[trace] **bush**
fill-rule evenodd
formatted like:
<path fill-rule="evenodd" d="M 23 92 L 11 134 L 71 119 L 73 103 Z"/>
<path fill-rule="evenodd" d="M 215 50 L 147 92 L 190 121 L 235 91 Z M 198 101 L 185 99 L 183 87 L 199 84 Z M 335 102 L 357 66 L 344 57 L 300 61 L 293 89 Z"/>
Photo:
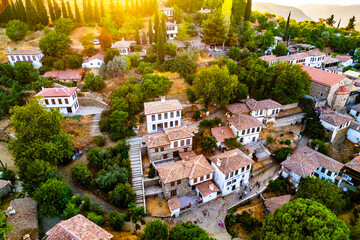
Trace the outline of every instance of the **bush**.
<path fill-rule="evenodd" d="M 261 228 L 262 226 L 262 222 L 259 220 L 250 216 L 250 213 L 246 212 L 248 211 L 243 211 L 242 214 L 237 214 L 236 216 L 237 220 L 247 233 L 251 233 L 255 231 L 257 228 Z"/>
<path fill-rule="evenodd" d="M 93 168 L 98 168 L 96 169 L 102 168 L 104 157 L 102 152 L 100 148 L 98 147 L 94 147 L 88 151 L 86 155 L 88 160 Z"/>
<path fill-rule="evenodd" d="M 283 139 L 282 141 L 281 139 L 280 144 L 283 145 L 284 143 Z"/>
<path fill-rule="evenodd" d="M 225 145 L 230 149 L 241 148 L 242 146 L 243 145 L 239 142 L 237 138 L 228 138 L 224 140 Z"/>
<path fill-rule="evenodd" d="M 1 179 L 4 180 L 8 180 L 12 182 L 13 184 L 16 180 L 16 176 L 14 172 L 12 170 L 8 169 L 4 169 L 1 173 Z"/>
<path fill-rule="evenodd" d="M 150 167 L 150 169 L 148 173 L 148 177 L 150 178 L 154 178 L 155 177 L 155 173 L 156 173 L 154 168 L 152 164 L 151 163 L 149 169 Z"/>
<path fill-rule="evenodd" d="M 137 67 L 138 73 L 143 74 L 150 74 L 154 72 L 154 68 L 153 70 L 151 63 L 147 62 L 143 62 L 143 61 L 139 63 Z"/>
<path fill-rule="evenodd" d="M 136 198 L 136 195 L 134 190 L 132 189 L 130 184 L 129 183 L 121 184 L 121 183 L 117 185 L 114 190 L 109 193 L 110 201 L 112 203 L 119 207 L 127 208 L 125 207 L 127 207 L 129 203 L 135 202 Z"/>
<path fill-rule="evenodd" d="M 284 133 L 282 133 L 281 132 L 280 137 L 283 137 L 284 135 Z"/>
<path fill-rule="evenodd" d="M 186 92 L 189 102 L 192 103 L 196 102 L 197 99 L 195 94 L 193 90 L 191 88 L 187 88 Z"/>
<path fill-rule="evenodd" d="M 93 91 L 98 91 L 102 90 L 106 86 L 104 81 L 102 77 L 100 75 L 96 75 L 95 77 L 95 74 L 91 72 L 90 72 L 86 74 L 85 79 L 85 83 L 84 87 L 85 89 L 89 89 Z"/>
<path fill-rule="evenodd" d="M 210 136 L 206 136 L 202 139 L 201 146 L 202 148 L 206 150 L 214 148 L 216 148 L 217 144 L 216 146 L 217 143 L 214 137 Z"/>
<path fill-rule="evenodd" d="M 27 24 L 22 22 L 19 20 L 12 20 L 8 22 L 5 34 L 12 40 L 17 41 L 23 39 L 23 38 L 26 34 L 28 29 L 28 25 Z"/>
<path fill-rule="evenodd" d="M 47 88 L 51 88 L 54 83 L 53 81 L 43 77 L 39 77 L 39 79 L 38 80 L 31 83 L 32 88 L 37 92 L 41 91 L 42 87 Z"/>
<path fill-rule="evenodd" d="M 86 211 L 90 211 L 90 210 L 92 206 L 92 202 L 91 198 L 87 195 L 86 195 L 81 198 L 82 202 L 82 210 Z"/>
<path fill-rule="evenodd" d="M 286 184 L 284 180 L 277 179 L 274 181 L 275 180 L 270 180 L 268 181 L 269 185 L 269 189 L 273 192 L 277 192 L 280 191 L 280 192 L 284 191 L 284 188 Z"/>
<path fill-rule="evenodd" d="M 80 211 L 78 207 L 74 204 L 72 202 L 68 202 L 65 209 L 62 214 L 61 217 L 61 219 L 66 220 L 77 215 Z"/>
<path fill-rule="evenodd" d="M 201 112 L 199 110 L 195 110 L 195 111 L 192 116 L 193 119 L 196 120 L 200 119 L 201 117 Z"/>
<path fill-rule="evenodd" d="M 66 67 L 70 69 L 77 69 L 81 67 L 82 67 L 83 59 L 81 55 L 77 53 L 73 53 L 73 54 L 66 55 L 63 61 L 66 62 Z"/>
<path fill-rule="evenodd" d="M 144 239 L 147 240 L 164 240 L 168 239 L 168 225 L 159 219 L 155 219 L 147 223 L 145 228 L 144 229 Z"/>
<path fill-rule="evenodd" d="M 98 215 L 104 215 L 104 211 L 100 205 L 99 203 L 93 203 L 91 207 L 91 211 Z"/>
<path fill-rule="evenodd" d="M 117 231 L 121 231 L 123 228 L 125 224 L 125 219 L 124 221 L 125 215 L 123 214 L 121 214 L 115 211 L 112 211 L 109 216 L 109 218 L 108 220 L 110 225 L 113 229 Z"/>
<path fill-rule="evenodd" d="M 287 139 L 285 141 L 286 146 L 287 145 L 291 145 L 291 140 Z"/>
<path fill-rule="evenodd" d="M 121 183 L 123 184 L 127 182 L 129 178 L 129 173 L 127 169 L 125 168 L 121 168 L 117 165 L 116 164 L 109 168 L 109 172 L 104 169 L 102 169 L 98 174 L 98 176 L 95 181 L 99 186 L 102 190 L 109 191 L 113 189 L 117 183 Z"/>
<path fill-rule="evenodd" d="M 102 218 L 104 217 L 100 215 L 96 215 L 96 214 L 91 212 L 91 214 L 90 212 L 87 216 L 87 218 L 96 224 L 101 227 L 103 227 L 103 226 L 105 222 L 104 218 Z"/>
<path fill-rule="evenodd" d="M 55 20 L 54 24 L 54 28 L 56 33 L 62 33 L 66 35 L 69 35 L 75 26 L 73 20 L 69 18 L 60 18 L 56 20 Z"/>
<path fill-rule="evenodd" d="M 273 152 L 274 157 L 276 161 L 280 162 L 284 161 L 291 152 L 291 148 L 289 147 L 285 147 L 278 149 Z"/>
<path fill-rule="evenodd" d="M 66 64 L 64 60 L 62 59 L 58 60 L 57 60 L 53 63 L 53 67 L 56 69 L 61 70 L 65 70 L 66 66 Z"/>
<path fill-rule="evenodd" d="M 166 55 L 169 55 L 173 57 L 176 56 L 178 49 L 177 45 L 172 43 L 165 43 L 165 51 Z"/>
<path fill-rule="evenodd" d="M 83 162 L 78 162 L 71 170 L 71 176 L 79 185 L 84 186 L 88 185 L 92 179 L 93 175 L 91 171 L 88 168 Z"/>
<path fill-rule="evenodd" d="M 325 155 L 329 156 L 330 154 L 328 145 L 327 145 L 322 141 L 318 139 L 315 139 L 311 141 L 310 146 L 315 149 L 316 147 L 317 149 L 317 151 Z"/>
<path fill-rule="evenodd" d="M 272 136 L 267 136 L 266 141 L 267 144 L 269 144 L 273 143 L 274 140 Z"/>
<path fill-rule="evenodd" d="M 96 136 L 94 136 L 93 139 L 94 143 L 98 146 L 100 147 L 105 145 L 106 143 L 106 138 L 104 136 L 98 135 Z"/>

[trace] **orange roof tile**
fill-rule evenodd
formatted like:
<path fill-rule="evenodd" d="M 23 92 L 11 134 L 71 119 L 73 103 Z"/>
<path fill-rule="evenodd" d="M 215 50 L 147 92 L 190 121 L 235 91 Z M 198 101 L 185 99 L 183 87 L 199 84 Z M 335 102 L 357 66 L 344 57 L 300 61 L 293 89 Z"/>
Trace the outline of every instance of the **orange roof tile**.
<path fill-rule="evenodd" d="M 187 152 L 180 152 L 179 154 L 181 159 L 184 160 L 188 160 L 192 158 L 193 157 L 197 156 L 197 154 L 193 151 L 189 151 Z"/>
<path fill-rule="evenodd" d="M 329 123 L 334 126 L 339 126 L 353 120 L 353 118 L 347 115 L 342 114 L 337 112 L 331 111 L 325 111 L 327 112 L 323 112 L 319 117 L 319 118 L 328 123 Z"/>
<path fill-rule="evenodd" d="M 331 87 L 335 85 L 345 78 L 346 78 L 346 76 L 328 72 L 323 70 L 303 65 L 302 66 L 303 70 L 307 72 L 311 78 L 313 82 L 319 83 L 319 84 Z"/>
<path fill-rule="evenodd" d="M 213 162 L 219 169 L 223 174 L 227 174 L 233 172 L 246 166 L 255 163 L 252 159 L 239 149 L 235 149 L 228 151 L 214 156 L 209 158 L 211 162 Z M 221 164 L 219 167 L 217 164 L 219 158 L 221 160 Z"/>
<path fill-rule="evenodd" d="M 190 129 L 186 126 L 178 126 L 180 127 L 176 127 L 164 129 L 165 134 L 167 135 L 170 141 L 178 140 L 183 139 L 190 138 L 194 137 L 194 135 Z"/>
<path fill-rule="evenodd" d="M 144 105 L 144 109 L 145 115 L 149 115 L 167 112 L 169 112 L 181 110 L 183 109 L 180 103 L 177 99 L 172 99 L 174 100 L 170 100 L 151 102 L 145 102 Z"/>
<path fill-rule="evenodd" d="M 353 58 L 352 56 L 348 55 L 337 55 L 336 58 L 337 59 L 341 61 L 342 62 L 346 62 Z"/>
<path fill-rule="evenodd" d="M 215 192 L 219 192 L 220 191 L 218 187 L 216 186 L 212 180 L 209 180 L 196 185 L 197 188 L 204 198 L 210 194 Z"/>
<path fill-rule="evenodd" d="M 262 127 L 265 125 L 256 118 L 248 115 L 246 115 L 240 114 L 233 117 L 228 120 L 238 131 L 253 128 L 258 127 Z"/>
<path fill-rule="evenodd" d="M 168 136 L 163 132 L 159 132 L 161 133 L 157 133 L 146 135 L 144 137 L 148 148 L 152 148 L 164 146 L 170 145 L 171 141 L 170 143 Z"/>
<path fill-rule="evenodd" d="M 358 157 L 353 158 L 350 162 L 346 163 L 345 166 L 351 169 L 360 173 L 360 156 L 356 156 Z"/>
<path fill-rule="evenodd" d="M 180 209 L 181 207 L 181 205 L 179 200 L 176 196 L 175 198 L 168 199 L 168 205 L 170 210 L 173 211 L 177 209 Z"/>
<path fill-rule="evenodd" d="M 34 96 L 52 97 L 68 97 L 72 95 L 76 90 L 78 88 L 74 87 L 69 87 L 71 88 L 45 88 L 43 89 L 38 93 Z"/>
<path fill-rule="evenodd" d="M 39 49 L 17 49 L 19 50 L 14 50 L 9 53 L 6 54 L 8 55 L 37 55 L 42 53 L 43 52 Z"/>
<path fill-rule="evenodd" d="M 235 136 L 232 131 L 230 127 L 228 126 L 223 126 L 221 127 L 212 128 L 211 131 L 212 135 L 216 140 L 217 142 L 221 143 L 225 141 L 225 139 L 234 138 L 235 138 Z"/>
<path fill-rule="evenodd" d="M 289 202 L 292 198 L 293 197 L 289 194 L 290 195 L 285 195 L 277 197 L 273 197 L 271 198 L 265 199 L 264 203 L 266 207 L 270 212 L 272 214 L 274 213 L 276 209 L 281 208 L 284 204 Z"/>

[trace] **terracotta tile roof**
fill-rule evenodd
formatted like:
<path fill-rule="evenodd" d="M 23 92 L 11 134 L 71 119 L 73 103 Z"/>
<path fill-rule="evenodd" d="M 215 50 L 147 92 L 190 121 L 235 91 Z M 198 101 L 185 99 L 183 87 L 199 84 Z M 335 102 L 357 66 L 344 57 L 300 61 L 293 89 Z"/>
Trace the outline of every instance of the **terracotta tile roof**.
<path fill-rule="evenodd" d="M 234 116 L 228 120 L 238 131 L 253 128 L 258 127 L 262 127 L 264 126 L 262 122 L 261 122 L 256 118 L 248 115 L 244 115 L 240 114 L 235 116 Z"/>
<path fill-rule="evenodd" d="M 165 184 L 179 180 L 186 179 L 192 179 L 213 173 L 216 172 L 215 171 L 203 155 L 198 155 L 193 157 L 186 161 L 185 160 L 177 161 L 168 164 L 157 166 L 157 170 L 159 174 L 159 177 L 162 183 Z"/>
<path fill-rule="evenodd" d="M 170 100 L 151 102 L 145 102 L 144 105 L 144 109 L 145 115 L 149 115 L 167 112 L 169 112 L 181 110 L 183 109 L 180 103 L 177 99 L 172 99 L 174 100 Z"/>
<path fill-rule="evenodd" d="M 260 59 L 264 61 L 271 62 L 271 61 L 275 61 L 279 58 L 274 55 L 264 55 L 266 56 L 261 56 Z"/>
<path fill-rule="evenodd" d="M 289 202 L 292 198 L 293 197 L 289 194 L 290 195 L 284 195 L 282 196 L 265 199 L 264 204 L 265 206 L 270 212 L 272 214 L 274 213 L 276 209 L 281 208 L 284 204 Z"/>
<path fill-rule="evenodd" d="M 47 77 L 56 78 L 59 80 L 81 80 L 83 71 L 82 69 L 76 69 L 74 70 L 54 71 L 46 72 L 43 76 L 43 77 Z"/>
<path fill-rule="evenodd" d="M 170 141 L 178 140 L 183 139 L 190 138 L 194 137 L 194 135 L 191 131 L 187 126 L 178 126 L 180 127 L 176 127 L 164 129 L 165 134 L 167 135 Z"/>
<path fill-rule="evenodd" d="M 216 186 L 212 180 L 209 180 L 196 185 L 197 188 L 202 195 L 204 197 L 205 197 L 211 194 L 211 193 L 218 192 L 220 191 L 218 187 Z"/>
<path fill-rule="evenodd" d="M 39 49 L 17 49 L 19 50 L 14 50 L 9 53 L 6 54 L 8 55 L 37 55 L 42 53 L 43 52 Z"/>
<path fill-rule="evenodd" d="M 313 50 L 311 51 L 296 53 L 292 55 L 290 55 L 278 57 L 278 61 L 280 62 L 291 61 L 295 60 L 304 59 L 308 57 L 318 57 L 326 55 L 326 54 L 317 50 Z"/>
<path fill-rule="evenodd" d="M 350 94 L 350 90 L 346 87 L 344 86 L 340 86 L 336 92 L 336 94 L 341 95 L 346 95 Z"/>
<path fill-rule="evenodd" d="M 129 48 L 131 45 L 136 44 L 136 41 L 127 41 L 123 40 L 125 41 L 119 41 L 115 42 L 112 46 L 112 48 Z"/>
<path fill-rule="evenodd" d="M 245 114 L 250 112 L 250 110 L 245 103 L 233 103 L 235 104 L 231 104 L 227 106 L 228 111 L 229 111 L 234 114 Z"/>
<path fill-rule="evenodd" d="M 352 121 L 350 124 L 350 128 L 356 131 L 360 132 L 360 123 L 356 122 L 357 121 Z"/>
<path fill-rule="evenodd" d="M 171 143 L 168 137 L 164 132 L 159 132 L 161 133 L 157 133 L 146 135 L 144 137 L 148 148 L 154 148 L 163 146 L 167 146 Z"/>
<path fill-rule="evenodd" d="M 258 101 L 254 99 L 244 99 L 240 101 L 246 104 L 248 108 L 252 111 L 255 111 L 267 109 L 273 109 L 280 108 L 282 105 L 273 100 L 269 99 L 266 99 Z"/>
<path fill-rule="evenodd" d="M 179 154 L 181 159 L 184 160 L 188 160 L 192 158 L 193 157 L 197 156 L 197 154 L 193 151 L 189 151 L 187 152 L 180 152 Z"/>
<path fill-rule="evenodd" d="M 94 59 L 98 59 L 103 61 L 104 59 L 105 53 L 99 52 L 98 53 L 90 57 L 85 61 L 83 62 L 88 62 Z"/>
<path fill-rule="evenodd" d="M 72 95 L 76 90 L 78 88 L 74 87 L 69 87 L 71 88 L 45 88 L 43 89 L 38 93 L 34 96 L 52 97 L 68 97 Z"/>
<path fill-rule="evenodd" d="M 356 157 L 349 162 L 345 164 L 345 166 L 351 169 L 360 173 L 360 156 L 358 156 Z"/>
<path fill-rule="evenodd" d="M 1 189 L 8 185 L 11 185 L 11 181 L 7 180 L 0 180 L 0 189 Z"/>
<path fill-rule="evenodd" d="M 181 205 L 179 200 L 176 196 L 175 198 L 172 198 L 168 200 L 168 205 L 170 210 L 173 211 L 177 209 L 180 209 L 181 207 Z"/>
<path fill-rule="evenodd" d="M 181 48 L 186 48 L 186 46 L 184 42 L 180 40 L 169 40 L 166 42 L 171 43 L 177 45 L 178 49 Z"/>
<path fill-rule="evenodd" d="M 215 138 L 218 143 L 221 143 L 225 141 L 225 139 L 231 138 L 235 138 L 235 136 L 232 131 L 230 127 L 228 126 L 224 126 L 220 127 L 212 128 L 211 131 L 212 136 Z"/>
<path fill-rule="evenodd" d="M 323 60 L 323 64 L 330 64 L 339 62 L 341 60 L 331 57 L 325 57 L 324 62 Z"/>
<path fill-rule="evenodd" d="M 8 215 L 6 222 L 14 228 L 12 230 L 6 233 L 7 238 L 16 240 L 23 239 L 23 235 L 29 234 L 31 239 L 39 239 L 39 229 L 37 211 L 37 205 L 35 201 L 30 198 L 23 198 L 19 199 L 15 199 L 11 201 L 9 207 L 11 207 L 15 210 L 15 214 Z"/>
<path fill-rule="evenodd" d="M 104 240 L 113 238 L 113 235 L 109 233 L 82 215 L 79 214 L 65 221 L 61 221 L 46 233 L 47 237 L 46 240 Z"/>
<path fill-rule="evenodd" d="M 358 112 L 360 112 L 360 104 L 358 104 L 351 107 L 351 109 L 353 109 Z"/>
<path fill-rule="evenodd" d="M 324 121 L 334 126 L 339 126 L 353 120 L 353 118 L 347 115 L 342 114 L 334 111 L 327 111 L 323 113 L 322 113 L 319 118 Z"/>
<path fill-rule="evenodd" d="M 246 166 L 254 163 L 254 161 L 248 156 L 245 153 L 238 149 L 234 149 L 229 151 L 228 151 L 214 156 L 209 158 L 211 162 L 213 162 L 219 169 L 222 173 L 226 175 L 227 174 L 233 172 Z M 219 158 L 221 160 L 221 164 L 219 167 L 217 164 Z"/>
<path fill-rule="evenodd" d="M 57 78 L 59 71 L 49 71 L 47 72 L 42 76 L 46 78 L 48 77 L 55 78 Z"/>
<path fill-rule="evenodd" d="M 321 166 L 333 172 L 339 172 L 343 166 L 343 164 L 327 156 L 308 147 L 304 147 L 299 149 L 292 155 L 286 160 L 281 163 L 281 165 L 304 178 L 310 175 L 317 169 Z"/>
<path fill-rule="evenodd" d="M 360 74 L 360 72 L 358 72 L 351 70 L 349 70 L 343 73 L 343 74 L 347 76 L 349 76 L 355 78 L 359 78 Z"/>
<path fill-rule="evenodd" d="M 302 66 L 303 70 L 307 72 L 311 78 L 313 82 L 319 83 L 319 84 L 331 87 L 335 85 L 347 77 L 346 76 L 328 72 L 323 70 L 303 65 Z"/>
<path fill-rule="evenodd" d="M 352 60 L 352 56 L 348 55 L 337 55 L 336 58 L 337 59 L 341 61 L 342 62 L 346 62 L 350 60 L 351 58 Z"/>

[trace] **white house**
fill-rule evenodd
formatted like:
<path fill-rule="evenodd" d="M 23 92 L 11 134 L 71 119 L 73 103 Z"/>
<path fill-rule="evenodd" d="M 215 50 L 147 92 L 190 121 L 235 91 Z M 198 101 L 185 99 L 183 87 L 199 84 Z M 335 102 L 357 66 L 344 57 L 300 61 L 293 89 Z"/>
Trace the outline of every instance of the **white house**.
<path fill-rule="evenodd" d="M 247 115 L 240 114 L 234 116 L 227 121 L 229 121 L 229 125 L 234 134 L 234 135 L 239 137 L 238 141 L 243 144 L 249 144 L 249 143 L 258 141 L 259 136 L 261 131 L 264 126 L 262 122 L 260 122 L 257 118 Z"/>
<path fill-rule="evenodd" d="M 174 11 L 173 8 L 169 7 L 163 7 L 165 8 L 161 8 L 160 11 L 167 16 L 168 19 L 172 19 L 174 15 Z"/>
<path fill-rule="evenodd" d="M 218 147 L 223 146 L 221 147 L 225 147 L 225 139 L 228 139 L 235 138 L 235 136 L 233 132 L 229 126 L 223 126 L 219 127 L 211 128 L 211 132 L 212 136 L 216 139 L 217 145 Z"/>
<path fill-rule="evenodd" d="M 235 149 L 210 157 L 211 165 L 215 170 L 214 179 L 221 192 L 223 196 L 235 191 L 240 188 L 240 186 L 246 185 L 249 181 L 251 166 L 254 162 L 253 160 L 239 149 Z"/>
<path fill-rule="evenodd" d="M 268 122 L 275 122 L 275 118 L 279 115 L 280 109 L 282 105 L 270 99 L 266 99 L 264 100 L 258 101 L 254 99 L 244 99 L 237 103 L 231 104 L 227 106 L 228 111 L 232 114 L 249 114 L 265 124 Z"/>
<path fill-rule="evenodd" d="M 76 91 L 77 87 L 73 87 L 69 88 L 44 88 L 38 93 L 34 96 L 40 97 L 44 97 L 39 99 L 40 102 L 45 106 L 51 109 L 57 108 L 63 114 L 70 114 L 75 113 L 79 109 L 79 105 Z"/>
<path fill-rule="evenodd" d="M 136 41 L 126 41 L 123 39 L 120 41 L 118 41 L 112 44 L 111 48 L 116 48 L 120 51 L 120 55 L 128 56 L 131 51 L 131 46 L 136 44 Z"/>
<path fill-rule="evenodd" d="M 296 53 L 291 55 L 276 57 L 275 56 L 269 57 L 267 56 L 259 57 L 263 60 L 269 62 L 269 66 L 277 62 L 286 62 L 292 64 L 301 64 L 312 67 L 321 67 L 322 64 L 325 59 L 326 55 L 326 54 L 317 50 L 313 50 L 311 51 Z"/>
<path fill-rule="evenodd" d="M 176 38 L 178 30 L 178 28 L 179 24 L 178 23 L 177 25 L 175 20 L 174 23 L 170 22 L 165 22 L 166 28 L 166 32 L 167 38 L 168 40 L 172 40 Z M 153 23 L 153 31 L 155 34 L 155 26 Z"/>
<path fill-rule="evenodd" d="M 351 115 L 355 117 L 356 121 L 360 123 L 360 104 L 356 104 L 358 105 L 355 105 L 350 108 L 350 113 L 349 111 L 350 115 Z"/>
<path fill-rule="evenodd" d="M 161 97 L 161 101 L 151 102 L 144 102 L 144 111 L 146 116 L 147 126 L 147 132 L 148 134 L 157 132 L 162 131 L 165 129 L 180 126 L 182 125 L 181 120 L 181 110 L 183 109 L 180 103 L 177 99 L 171 100 L 165 100 L 165 97 Z"/>
<path fill-rule="evenodd" d="M 327 129 L 327 132 L 330 136 L 330 141 L 333 142 L 338 132 L 349 127 L 352 120 L 353 120 L 350 116 L 346 115 L 333 111 L 329 110 L 331 111 L 324 111 L 319 117 L 321 122 L 325 129 Z"/>
<path fill-rule="evenodd" d="M 15 50 L 11 51 L 7 54 L 10 64 L 13 65 L 18 62 L 22 62 L 25 61 L 30 63 L 35 67 L 33 68 L 38 68 L 42 67 L 41 59 L 45 56 L 44 55 L 40 49 L 25 49 L 21 50 Z"/>
<path fill-rule="evenodd" d="M 86 68 L 91 69 L 96 68 L 100 68 L 100 67 L 104 62 L 104 58 L 105 54 L 100 52 L 90 57 L 84 60 L 84 61 L 82 65 L 82 68 Z"/>
<path fill-rule="evenodd" d="M 335 183 L 335 179 L 338 175 L 343 166 L 343 164 L 315 150 L 308 147 L 304 147 L 297 150 L 294 154 L 289 156 L 286 160 L 281 163 L 282 167 L 282 173 L 281 173 L 284 178 L 289 178 L 293 185 L 297 188 L 299 183 L 301 179 L 310 176 L 318 177 L 322 179 L 328 180 Z"/>
<path fill-rule="evenodd" d="M 352 143 L 356 144 L 360 143 L 360 123 L 353 121 L 350 124 L 350 126 L 347 132 L 347 139 L 351 141 Z"/>
<path fill-rule="evenodd" d="M 346 67 L 352 65 L 353 63 L 353 59 L 352 59 L 353 57 L 349 55 L 338 55 L 337 54 L 336 59 L 340 60 L 340 64 L 342 67 Z"/>

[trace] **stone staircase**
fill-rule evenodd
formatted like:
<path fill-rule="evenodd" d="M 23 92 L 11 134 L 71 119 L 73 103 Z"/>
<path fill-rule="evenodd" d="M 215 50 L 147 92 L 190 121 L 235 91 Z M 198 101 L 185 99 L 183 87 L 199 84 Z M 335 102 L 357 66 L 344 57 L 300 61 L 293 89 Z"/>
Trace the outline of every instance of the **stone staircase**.
<path fill-rule="evenodd" d="M 131 163 L 132 173 L 132 186 L 135 191 L 137 197 L 136 198 L 136 205 L 139 206 L 144 206 L 146 212 L 145 197 L 145 192 L 143 180 L 142 158 L 141 155 L 141 144 L 144 139 L 141 137 L 134 137 L 136 138 L 132 138 L 127 141 L 130 146 L 129 154 Z"/>

